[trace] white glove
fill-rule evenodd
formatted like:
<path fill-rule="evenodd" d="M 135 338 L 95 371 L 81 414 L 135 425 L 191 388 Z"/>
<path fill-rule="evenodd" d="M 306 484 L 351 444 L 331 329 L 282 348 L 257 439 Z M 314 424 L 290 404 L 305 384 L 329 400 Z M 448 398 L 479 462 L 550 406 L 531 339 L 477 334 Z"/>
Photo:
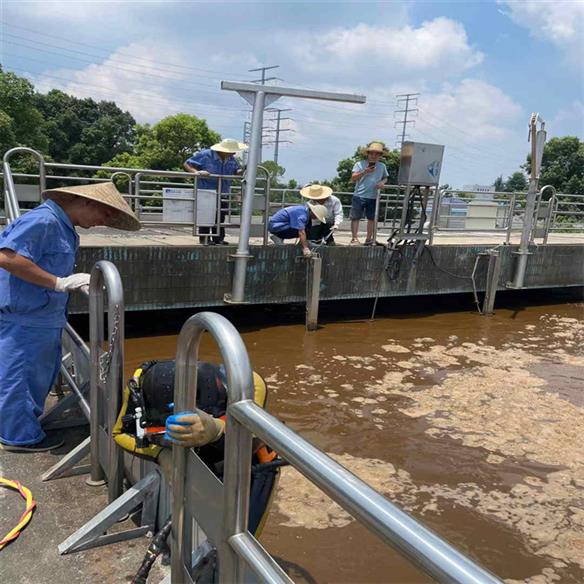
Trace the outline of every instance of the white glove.
<path fill-rule="evenodd" d="M 79 290 L 88 293 L 89 289 L 90 274 L 84 273 L 78 273 L 62 278 L 57 277 L 54 291 L 61 292 L 69 292 Z"/>
<path fill-rule="evenodd" d="M 303 248 L 303 255 L 306 257 L 311 257 L 312 255 L 312 253 L 310 249 L 308 248 Z"/>
<path fill-rule="evenodd" d="M 339 226 L 337 225 L 332 225 L 330 229 L 331 231 L 335 231 L 339 229 Z"/>

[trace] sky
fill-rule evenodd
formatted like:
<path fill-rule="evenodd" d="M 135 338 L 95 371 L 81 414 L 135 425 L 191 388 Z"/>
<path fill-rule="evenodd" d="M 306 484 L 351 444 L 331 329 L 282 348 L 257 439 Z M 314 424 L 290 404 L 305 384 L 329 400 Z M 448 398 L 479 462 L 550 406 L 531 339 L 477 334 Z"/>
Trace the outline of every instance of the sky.
<path fill-rule="evenodd" d="M 178 1 L 52 1 L 0 0 L 0 61 L 5 69 L 29 78 L 42 93 L 57 88 L 77 96 L 114 101 L 141 123 L 154 123 L 168 115 L 185 112 L 202 118 L 223 137 L 241 140 L 250 106 L 235 92 L 221 90 L 220 81 L 252 81 L 258 77 L 248 69 L 280 65 L 266 74 L 279 78 L 270 82 L 281 86 L 365 95 L 366 105 L 287 98 L 279 99 L 269 107 L 283 109 L 280 139 L 291 141 L 280 144 L 279 163 L 286 168 L 286 179 L 294 178 L 302 183 L 335 177 L 338 160 L 352 156 L 357 146 L 379 139 L 394 148 L 400 132 L 397 94 L 419 93 L 407 132 L 409 140 L 446 145 L 440 182 L 457 187 L 470 184 L 490 185 L 499 174 L 505 178 L 519 169 L 528 152 L 527 127 L 531 112 L 539 112 L 546 123 L 547 137 L 584 134 L 584 0 L 533 0 L 337 2 L 330 1 L 208 2 Z M 275 112 L 265 112 L 265 129 L 274 129 Z M 263 159 L 273 159 L 273 145 L 264 145 Z"/>

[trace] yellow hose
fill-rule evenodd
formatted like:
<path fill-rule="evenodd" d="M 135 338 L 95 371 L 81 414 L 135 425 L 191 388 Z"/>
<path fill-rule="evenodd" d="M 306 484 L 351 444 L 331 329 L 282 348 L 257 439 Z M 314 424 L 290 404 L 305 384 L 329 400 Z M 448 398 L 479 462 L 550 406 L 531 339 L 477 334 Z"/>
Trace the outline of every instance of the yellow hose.
<path fill-rule="evenodd" d="M 2 550 L 7 544 L 16 539 L 32 518 L 33 512 L 36 506 L 36 502 L 33 500 L 31 491 L 26 487 L 22 486 L 18 481 L 13 481 L 0 477 L 0 486 L 4 486 L 16 490 L 26 500 L 26 507 L 17 525 L 7 534 L 0 540 L 0 550 Z"/>

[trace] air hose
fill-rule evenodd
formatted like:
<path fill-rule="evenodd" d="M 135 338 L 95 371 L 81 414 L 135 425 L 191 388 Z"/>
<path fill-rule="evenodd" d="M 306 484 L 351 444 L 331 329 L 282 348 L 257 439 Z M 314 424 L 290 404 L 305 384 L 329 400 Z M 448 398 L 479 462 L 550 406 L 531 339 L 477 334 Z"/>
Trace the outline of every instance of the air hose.
<path fill-rule="evenodd" d="M 132 584 L 146 584 L 148 576 L 154 563 L 159 555 L 163 552 L 166 546 L 166 542 L 171 530 L 171 518 L 169 517 L 161 529 L 154 537 L 151 542 L 141 565 L 136 574 L 132 580 Z"/>
<path fill-rule="evenodd" d="M 23 486 L 17 481 L 13 481 L 0 477 L 0 486 L 11 488 L 19 492 L 19 493 L 26 502 L 26 507 L 17 525 L 0 540 L 0 550 L 13 541 L 19 536 L 21 532 L 27 525 L 32 517 L 36 504 L 32 497 L 32 493 L 28 488 Z"/>

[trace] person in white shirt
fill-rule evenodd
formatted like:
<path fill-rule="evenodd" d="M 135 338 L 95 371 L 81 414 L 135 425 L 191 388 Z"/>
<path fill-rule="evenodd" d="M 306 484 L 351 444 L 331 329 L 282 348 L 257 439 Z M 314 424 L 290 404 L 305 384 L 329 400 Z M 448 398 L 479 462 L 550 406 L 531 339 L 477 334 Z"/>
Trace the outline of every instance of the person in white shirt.
<path fill-rule="evenodd" d="M 335 245 L 333 234 L 340 226 L 344 218 L 341 201 L 336 196 L 332 195 L 332 188 L 317 184 L 307 185 L 307 186 L 300 190 L 301 196 L 324 206 L 328 212 L 326 223 L 322 223 L 313 221 L 308 234 L 308 239 L 313 242 L 324 242 L 328 245 Z"/>

